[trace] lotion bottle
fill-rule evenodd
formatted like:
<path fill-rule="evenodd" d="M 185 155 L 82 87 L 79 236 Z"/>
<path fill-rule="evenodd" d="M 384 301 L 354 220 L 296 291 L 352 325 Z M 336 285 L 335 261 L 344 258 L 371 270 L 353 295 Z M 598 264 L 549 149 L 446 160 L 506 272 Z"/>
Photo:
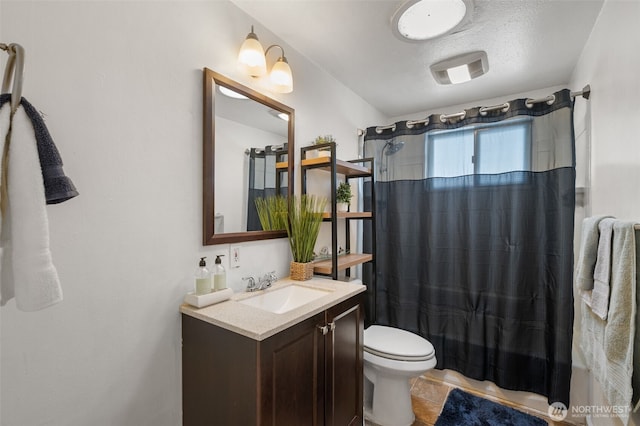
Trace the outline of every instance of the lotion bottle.
<path fill-rule="evenodd" d="M 206 257 L 202 257 L 199 262 L 199 266 L 195 273 L 195 295 L 202 295 L 210 293 L 212 290 L 212 279 L 210 271 L 206 267 Z"/>
<path fill-rule="evenodd" d="M 221 263 L 221 256 L 225 255 L 217 255 L 215 262 L 215 265 L 213 273 L 214 291 L 222 290 L 226 288 L 226 272 L 224 268 Z"/>

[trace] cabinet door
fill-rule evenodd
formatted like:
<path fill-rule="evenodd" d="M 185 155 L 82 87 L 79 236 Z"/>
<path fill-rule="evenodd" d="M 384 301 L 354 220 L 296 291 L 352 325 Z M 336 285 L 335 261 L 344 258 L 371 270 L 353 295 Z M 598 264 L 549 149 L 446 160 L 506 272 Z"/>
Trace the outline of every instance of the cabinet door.
<path fill-rule="evenodd" d="M 327 367 L 326 380 L 326 425 L 338 426 L 362 424 L 363 414 L 363 328 L 364 322 L 362 304 L 362 294 L 361 294 L 327 310 L 327 322 L 332 330 L 327 336 L 326 362 Z"/>
<path fill-rule="evenodd" d="M 272 426 L 325 425 L 324 410 L 325 405 L 324 394 L 325 337 L 320 328 L 325 325 L 325 313 L 321 313 L 265 340 L 260 346 L 260 373 L 261 381 L 259 401 L 261 405 L 259 424 Z"/>
<path fill-rule="evenodd" d="M 182 319 L 182 369 L 183 391 L 183 426 L 224 426 L 257 425 L 256 400 L 258 392 L 256 388 L 257 364 L 257 341 L 183 314 Z"/>

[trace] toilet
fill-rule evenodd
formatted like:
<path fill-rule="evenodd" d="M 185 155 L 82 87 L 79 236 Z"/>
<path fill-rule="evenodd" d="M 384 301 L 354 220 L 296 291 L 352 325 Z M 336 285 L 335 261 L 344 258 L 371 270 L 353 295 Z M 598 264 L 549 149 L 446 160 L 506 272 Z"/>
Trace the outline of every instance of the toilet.
<path fill-rule="evenodd" d="M 404 330 L 386 326 L 372 325 L 364 331 L 364 405 L 365 419 L 382 426 L 411 426 L 415 419 L 411 404 L 410 379 L 418 376 L 435 367 L 436 363 L 435 351 L 431 343 L 425 339 L 413 333 Z"/>

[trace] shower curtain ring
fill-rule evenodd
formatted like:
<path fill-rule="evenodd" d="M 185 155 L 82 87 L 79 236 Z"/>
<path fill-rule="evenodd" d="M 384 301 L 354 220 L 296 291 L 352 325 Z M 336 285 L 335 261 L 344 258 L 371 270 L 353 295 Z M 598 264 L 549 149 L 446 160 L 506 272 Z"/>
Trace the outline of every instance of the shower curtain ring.
<path fill-rule="evenodd" d="M 551 95 L 544 98 L 536 99 L 527 98 L 525 102 L 525 106 L 530 109 L 532 108 L 534 104 L 538 103 L 545 102 L 548 104 L 546 105 L 551 105 L 555 102 L 556 98 L 554 93 Z"/>

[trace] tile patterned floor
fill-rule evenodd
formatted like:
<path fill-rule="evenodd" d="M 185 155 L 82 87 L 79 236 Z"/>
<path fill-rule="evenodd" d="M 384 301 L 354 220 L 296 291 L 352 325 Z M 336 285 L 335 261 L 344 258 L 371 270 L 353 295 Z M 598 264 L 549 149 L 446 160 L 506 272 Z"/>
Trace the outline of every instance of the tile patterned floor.
<path fill-rule="evenodd" d="M 447 398 L 449 391 L 453 388 L 438 381 L 423 377 L 420 377 L 412 380 L 411 388 L 412 398 L 412 404 L 416 419 L 412 426 L 432 426 L 434 425 Z M 562 422 L 556 422 L 535 413 L 529 412 L 521 407 L 505 403 L 509 406 L 542 418 L 547 422 L 549 426 L 570 426 L 570 423 Z M 365 422 L 365 426 L 377 426 L 370 422 Z M 503 403 L 503 401 L 497 401 L 496 402 Z"/>

